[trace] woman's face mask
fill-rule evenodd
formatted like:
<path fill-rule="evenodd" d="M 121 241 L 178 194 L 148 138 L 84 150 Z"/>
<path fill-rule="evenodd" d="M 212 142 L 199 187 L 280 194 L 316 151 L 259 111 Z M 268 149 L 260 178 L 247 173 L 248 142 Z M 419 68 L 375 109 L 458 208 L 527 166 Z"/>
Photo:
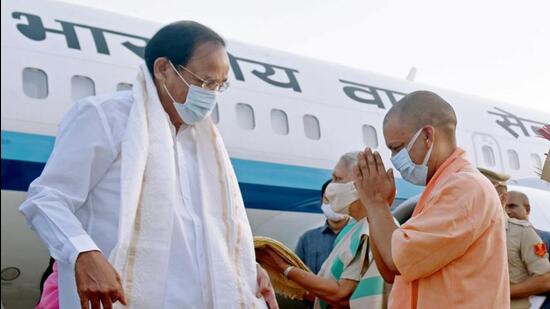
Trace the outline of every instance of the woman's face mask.
<path fill-rule="evenodd" d="M 331 221 L 338 222 L 346 218 L 348 217 L 345 215 L 336 213 L 332 208 L 331 204 L 322 204 L 321 208 L 326 218 Z"/>
<path fill-rule="evenodd" d="M 349 215 L 349 211 L 350 205 L 354 202 L 359 199 L 358 194 L 356 190 L 353 182 L 343 183 L 335 183 L 333 182 L 328 185 L 325 192 L 325 203 L 330 204 L 333 211 L 338 214 Z"/>

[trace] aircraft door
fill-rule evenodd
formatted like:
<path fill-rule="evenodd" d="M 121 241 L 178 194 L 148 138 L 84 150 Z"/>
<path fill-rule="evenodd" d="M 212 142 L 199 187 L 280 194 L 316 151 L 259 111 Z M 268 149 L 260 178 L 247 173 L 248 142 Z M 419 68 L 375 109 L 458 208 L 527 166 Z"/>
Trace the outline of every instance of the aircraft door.
<path fill-rule="evenodd" d="M 503 172 L 502 157 L 501 153 L 500 148 L 496 139 L 490 135 L 481 133 L 473 133 L 473 142 L 475 150 L 476 166 L 486 168 L 498 172 Z"/>

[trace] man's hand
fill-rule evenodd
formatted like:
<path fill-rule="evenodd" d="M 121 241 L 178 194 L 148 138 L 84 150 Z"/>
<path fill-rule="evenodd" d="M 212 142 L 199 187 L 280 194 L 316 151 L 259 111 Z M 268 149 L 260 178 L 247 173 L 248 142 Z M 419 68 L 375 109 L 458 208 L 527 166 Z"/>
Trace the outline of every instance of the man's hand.
<path fill-rule="evenodd" d="M 257 263 L 257 275 L 258 291 L 256 295 L 259 298 L 263 296 L 269 308 L 270 309 L 279 309 L 278 305 L 273 287 L 272 288 L 271 282 L 269 276 L 265 270 Z"/>
<path fill-rule="evenodd" d="M 373 244 L 373 251 L 375 260 L 381 270 L 385 280 L 392 281 L 394 276 L 400 274 L 393 261 L 391 250 L 391 240 L 393 232 L 398 228 L 395 223 L 389 207 L 393 202 L 396 192 L 395 182 L 392 169 L 386 171 L 379 153 L 375 152 L 373 153 L 369 147 L 358 155 L 358 161 L 353 170 L 355 177 L 355 185 L 362 203 L 367 210 L 367 216 L 369 220 L 370 239 Z"/>
<path fill-rule="evenodd" d="M 510 293 L 512 299 L 518 298 L 522 298 L 537 295 L 535 294 L 550 292 L 550 272 L 540 275 L 535 275 L 519 283 L 513 284 L 510 285 Z"/>
<path fill-rule="evenodd" d="M 364 152 L 359 153 L 357 164 L 353 167 L 353 172 L 355 176 L 355 186 L 359 194 L 360 199 L 366 208 L 385 205 L 390 206 L 393 202 L 396 192 L 395 182 L 392 168 L 386 171 L 382 160 L 378 152 L 372 152 L 370 148 L 366 148 Z"/>
<path fill-rule="evenodd" d="M 101 304 L 104 309 L 111 309 L 114 302 L 118 301 L 127 306 L 127 302 L 124 294 L 119 275 L 112 265 L 106 259 L 101 252 L 97 251 L 81 252 L 76 261 L 75 273 L 77 289 L 80 299 L 82 309 L 89 309 L 91 304 L 91 309 L 101 309 Z"/>

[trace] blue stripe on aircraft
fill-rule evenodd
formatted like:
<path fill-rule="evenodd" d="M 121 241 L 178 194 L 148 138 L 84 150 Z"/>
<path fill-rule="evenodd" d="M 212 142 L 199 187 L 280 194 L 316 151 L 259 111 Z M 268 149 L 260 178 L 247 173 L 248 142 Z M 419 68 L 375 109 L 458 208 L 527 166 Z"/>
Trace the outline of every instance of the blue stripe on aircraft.
<path fill-rule="evenodd" d="M 247 208 L 266 209 L 283 211 L 320 212 L 319 205 L 319 190 L 324 181 L 330 178 L 331 174 L 330 170 L 232 158 L 231 160 L 237 176 Z M 55 138 L 51 136 L 5 131 L 1 131 L 1 190 L 27 191 L 30 182 L 40 175 L 53 148 Z M 422 188 L 408 184 L 401 179 L 397 179 L 398 199 L 405 199 L 420 192 Z"/>
<path fill-rule="evenodd" d="M 4 159 L 43 163 L 47 161 L 54 147 L 55 137 L 51 136 L 7 131 L 1 131 L 1 158 Z"/>
<path fill-rule="evenodd" d="M 314 190 L 319 190 L 325 181 L 331 178 L 331 170 L 290 165 L 247 160 L 232 158 L 231 161 L 236 172 L 239 182 L 249 183 L 273 186 L 287 187 L 291 187 Z"/>

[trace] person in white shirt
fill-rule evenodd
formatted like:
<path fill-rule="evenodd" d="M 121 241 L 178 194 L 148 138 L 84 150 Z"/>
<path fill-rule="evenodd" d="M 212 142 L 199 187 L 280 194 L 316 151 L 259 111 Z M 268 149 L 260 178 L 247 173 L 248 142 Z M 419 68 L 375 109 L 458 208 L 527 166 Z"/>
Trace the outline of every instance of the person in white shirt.
<path fill-rule="evenodd" d="M 41 175 L 30 186 L 27 198 L 19 209 L 47 247 L 59 268 L 59 300 L 61 308 L 112 308 L 117 302 L 134 308 L 278 308 L 268 275 L 255 261 L 252 234 L 233 169 L 221 138 L 209 116 L 216 103 L 217 95 L 228 87 L 229 62 L 224 40 L 211 29 L 193 21 L 180 21 L 165 26 L 152 37 L 145 48 L 145 64 L 141 66 L 132 91 L 117 92 L 111 95 L 84 98 L 76 103 L 61 121 L 54 149 Z"/>

